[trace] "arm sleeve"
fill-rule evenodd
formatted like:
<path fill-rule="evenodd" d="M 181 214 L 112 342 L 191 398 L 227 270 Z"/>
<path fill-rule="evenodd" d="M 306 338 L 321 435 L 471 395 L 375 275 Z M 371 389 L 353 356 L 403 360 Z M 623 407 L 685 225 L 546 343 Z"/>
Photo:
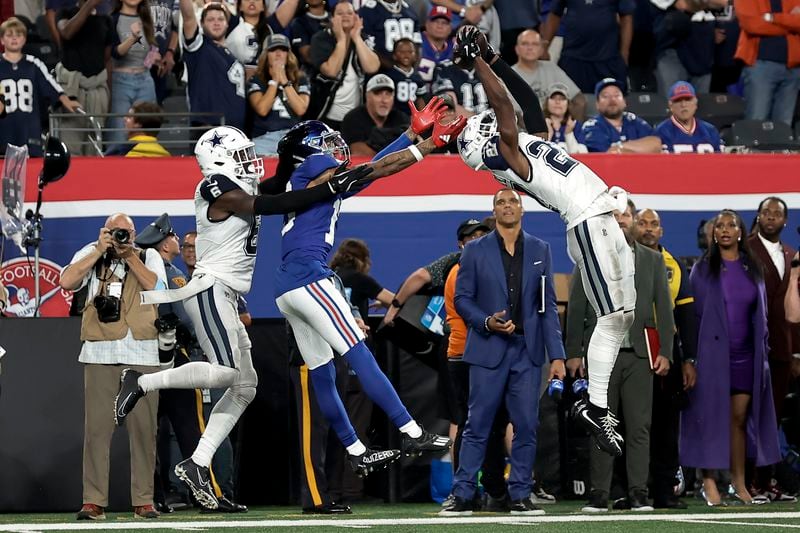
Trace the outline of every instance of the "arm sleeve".
<path fill-rule="evenodd" d="M 532 134 L 548 131 L 539 101 L 534 91 L 502 58 L 498 58 L 490 67 L 506 85 L 513 97 L 524 111 L 523 113 L 525 125 L 528 132 Z"/>
<path fill-rule="evenodd" d="M 166 290 L 167 286 L 167 282 L 166 273 L 163 260 L 158 252 L 152 248 L 146 249 L 145 258 L 145 266 L 157 275 L 157 280 L 156 285 L 153 290 Z"/>
<path fill-rule="evenodd" d="M 285 214 L 304 209 L 316 203 L 335 196 L 326 182 L 321 184 L 310 188 L 293 191 L 275 195 L 259 195 L 255 198 L 254 205 L 254 213 L 264 215 L 281 214 Z"/>

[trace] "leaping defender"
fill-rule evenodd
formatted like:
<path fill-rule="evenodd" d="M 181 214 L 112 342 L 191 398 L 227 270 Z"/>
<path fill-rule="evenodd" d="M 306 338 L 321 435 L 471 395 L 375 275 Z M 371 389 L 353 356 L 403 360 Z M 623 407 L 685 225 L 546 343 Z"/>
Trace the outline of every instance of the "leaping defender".
<path fill-rule="evenodd" d="M 454 53 L 455 62 L 465 68 L 474 62 L 475 70 L 485 89 L 491 109 L 469 118 L 467 125 L 458 138 L 458 148 L 463 161 L 473 169 L 491 171 L 496 180 L 506 186 L 525 193 L 547 208 L 558 213 L 567 225 L 568 253 L 578 267 L 585 292 L 598 317 L 587 351 L 589 382 L 589 403 L 576 403 L 576 414 L 595 436 L 598 446 L 609 454 L 620 455 L 623 439 L 616 429 L 618 421 L 607 405 L 608 382 L 623 338 L 632 323 L 636 297 L 633 256 L 612 212 L 625 204 L 626 194 L 620 188 L 614 196 L 604 181 L 585 165 L 569 156 L 566 151 L 540 137 L 519 131 L 512 101 L 496 73 L 500 76 L 524 111 L 525 126 L 534 133 L 546 131 L 545 121 L 534 92 L 488 45 L 484 36 L 475 27 L 464 27 L 459 32 Z"/>

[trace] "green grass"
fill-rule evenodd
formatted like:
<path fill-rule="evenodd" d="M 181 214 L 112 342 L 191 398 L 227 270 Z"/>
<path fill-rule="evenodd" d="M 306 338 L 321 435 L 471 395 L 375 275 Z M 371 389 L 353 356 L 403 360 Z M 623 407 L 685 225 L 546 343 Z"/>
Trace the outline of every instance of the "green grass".
<path fill-rule="evenodd" d="M 579 512 L 582 501 L 571 501 L 545 506 L 545 517 L 517 517 L 488 513 L 474 513 L 471 518 L 484 523 L 470 523 L 470 518 L 455 518 L 441 519 L 436 515 L 440 508 L 437 504 L 355 505 L 353 514 L 334 518 L 317 515 L 302 515 L 298 507 L 256 507 L 246 514 L 234 515 L 202 514 L 196 511 L 177 512 L 152 521 L 134 520 L 131 513 L 108 513 L 105 522 L 76 522 L 74 513 L 28 514 L 0 514 L 0 531 L 34 531 L 90 529 L 96 530 L 133 531 L 146 528 L 147 532 L 193 530 L 219 531 L 230 533 L 264 531 L 341 532 L 365 529 L 374 532 L 464 533 L 471 532 L 494 533 L 525 529 L 550 533 L 618 533 L 652 532 L 657 533 L 685 533 L 718 531 L 726 533 L 788 531 L 800 531 L 800 507 L 795 504 L 774 504 L 757 507 L 734 506 L 711 509 L 694 499 L 687 511 L 659 511 L 655 513 L 633 513 L 629 511 L 614 511 L 599 515 L 587 515 Z M 432 523 L 412 523 L 413 519 L 421 519 Z"/>

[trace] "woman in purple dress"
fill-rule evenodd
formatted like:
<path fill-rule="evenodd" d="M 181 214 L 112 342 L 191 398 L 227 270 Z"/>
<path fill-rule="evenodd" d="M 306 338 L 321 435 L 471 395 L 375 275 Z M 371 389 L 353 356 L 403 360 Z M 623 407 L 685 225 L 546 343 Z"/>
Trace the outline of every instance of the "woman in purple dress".
<path fill-rule="evenodd" d="M 747 504 L 754 502 L 745 485 L 745 457 L 753 459 L 757 466 L 769 465 L 780 461 L 777 431 L 767 358 L 767 337 L 764 283 L 758 264 L 747 246 L 742 218 L 735 211 L 723 210 L 714 219 L 712 239 L 706 253 L 693 269 L 691 275 L 699 327 L 697 358 L 697 385 L 689 394 L 690 405 L 681 415 L 681 465 L 702 468 L 704 497 L 709 505 L 720 505 L 721 497 L 715 482 L 715 469 L 730 469 L 733 486 L 739 499 Z"/>

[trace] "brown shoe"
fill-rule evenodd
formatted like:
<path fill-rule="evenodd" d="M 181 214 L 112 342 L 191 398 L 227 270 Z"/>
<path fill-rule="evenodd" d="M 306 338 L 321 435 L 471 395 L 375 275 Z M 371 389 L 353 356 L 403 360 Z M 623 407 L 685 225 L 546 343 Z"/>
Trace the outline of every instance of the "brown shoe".
<path fill-rule="evenodd" d="M 159 517 L 160 513 L 156 510 L 152 504 L 147 505 L 134 507 L 134 518 L 147 519 L 155 519 Z"/>
<path fill-rule="evenodd" d="M 104 508 L 96 505 L 88 503 L 83 505 L 81 509 L 77 514 L 77 520 L 105 520 L 106 516 L 104 513 Z"/>

